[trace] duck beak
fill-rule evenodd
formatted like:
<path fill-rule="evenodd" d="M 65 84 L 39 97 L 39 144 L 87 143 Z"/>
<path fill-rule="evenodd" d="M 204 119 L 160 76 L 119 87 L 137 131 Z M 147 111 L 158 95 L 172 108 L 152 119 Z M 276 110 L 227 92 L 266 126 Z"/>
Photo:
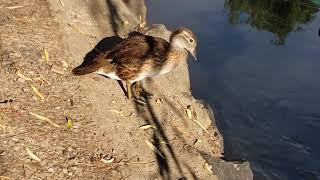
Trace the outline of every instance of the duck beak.
<path fill-rule="evenodd" d="M 191 55 L 194 57 L 195 61 L 197 60 L 196 52 L 196 48 L 194 48 L 190 50 Z"/>

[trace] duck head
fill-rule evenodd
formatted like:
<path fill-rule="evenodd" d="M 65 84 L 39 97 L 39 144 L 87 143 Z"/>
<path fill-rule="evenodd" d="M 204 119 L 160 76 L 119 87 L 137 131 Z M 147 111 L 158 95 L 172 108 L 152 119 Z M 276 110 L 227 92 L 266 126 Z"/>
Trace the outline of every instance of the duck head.
<path fill-rule="evenodd" d="M 170 44 L 175 48 L 180 48 L 185 49 L 190 52 L 190 54 L 195 58 L 193 59 L 197 60 L 196 55 L 197 39 L 193 32 L 189 29 L 185 28 L 180 28 L 173 32 L 170 38 Z"/>

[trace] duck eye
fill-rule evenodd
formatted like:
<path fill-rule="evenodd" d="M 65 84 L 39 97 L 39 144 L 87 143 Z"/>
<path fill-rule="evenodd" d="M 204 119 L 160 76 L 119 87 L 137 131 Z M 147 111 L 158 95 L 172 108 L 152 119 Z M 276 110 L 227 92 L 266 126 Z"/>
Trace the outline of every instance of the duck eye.
<path fill-rule="evenodd" d="M 191 43 L 194 41 L 191 37 L 189 40 L 190 44 Z"/>

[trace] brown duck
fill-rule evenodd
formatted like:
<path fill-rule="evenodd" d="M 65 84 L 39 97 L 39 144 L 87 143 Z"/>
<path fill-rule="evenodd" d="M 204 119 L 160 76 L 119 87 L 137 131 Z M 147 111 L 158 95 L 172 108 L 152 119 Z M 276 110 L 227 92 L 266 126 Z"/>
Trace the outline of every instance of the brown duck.
<path fill-rule="evenodd" d="M 179 63 L 187 59 L 189 51 L 196 60 L 196 54 L 197 40 L 192 31 L 186 28 L 180 28 L 171 34 L 169 43 L 163 39 L 146 35 L 139 33 L 133 33 L 127 38 L 116 44 L 104 52 L 102 52 L 94 59 L 92 61 L 83 63 L 72 71 L 74 75 L 82 75 L 90 73 L 96 73 L 117 80 L 125 81 L 127 84 L 127 95 L 130 100 L 132 96 L 132 92 L 131 88 L 132 84 L 136 82 L 138 83 L 145 78 L 168 73 L 179 65 Z"/>

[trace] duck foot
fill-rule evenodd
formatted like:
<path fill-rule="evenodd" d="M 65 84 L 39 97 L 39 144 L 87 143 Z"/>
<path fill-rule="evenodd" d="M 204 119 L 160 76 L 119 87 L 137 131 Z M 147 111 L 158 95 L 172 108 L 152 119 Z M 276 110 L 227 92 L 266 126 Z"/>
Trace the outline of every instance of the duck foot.
<path fill-rule="evenodd" d="M 150 93 L 143 88 L 140 81 L 139 81 L 135 83 L 134 86 L 134 93 L 136 97 L 141 97 L 145 99 L 150 99 L 153 95 L 154 94 Z"/>

